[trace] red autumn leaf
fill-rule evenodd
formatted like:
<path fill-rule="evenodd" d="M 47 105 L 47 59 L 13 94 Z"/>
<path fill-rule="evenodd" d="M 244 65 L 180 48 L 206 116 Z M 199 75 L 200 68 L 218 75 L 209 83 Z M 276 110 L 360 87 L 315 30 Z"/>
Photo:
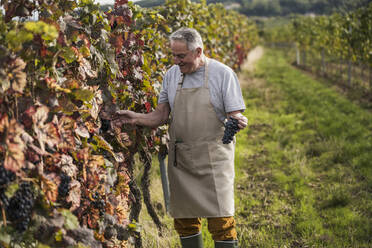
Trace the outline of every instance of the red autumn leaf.
<path fill-rule="evenodd" d="M 148 102 L 145 103 L 146 111 L 149 112 L 151 111 L 151 104 Z"/>
<path fill-rule="evenodd" d="M 124 41 L 122 36 L 115 36 L 117 37 L 112 37 L 111 40 L 111 42 L 113 45 L 117 50 L 117 52 L 121 51 Z"/>
<path fill-rule="evenodd" d="M 140 38 L 137 42 L 138 45 L 140 46 L 144 46 L 144 41 L 141 39 Z"/>
<path fill-rule="evenodd" d="M 27 128 L 31 128 L 33 123 L 33 119 L 32 117 L 36 112 L 35 106 L 32 106 L 29 108 L 22 114 L 21 119 L 22 122 L 26 129 Z"/>
<path fill-rule="evenodd" d="M 98 226 L 98 222 L 100 218 L 99 215 L 99 210 L 97 209 L 91 209 L 89 213 L 85 217 L 89 228 L 94 229 L 96 229 Z"/>
<path fill-rule="evenodd" d="M 115 9 L 117 7 L 128 3 L 128 0 L 115 0 Z"/>
<path fill-rule="evenodd" d="M 40 55 L 42 58 L 46 56 L 47 54 L 47 49 L 45 45 L 43 43 L 40 49 Z"/>

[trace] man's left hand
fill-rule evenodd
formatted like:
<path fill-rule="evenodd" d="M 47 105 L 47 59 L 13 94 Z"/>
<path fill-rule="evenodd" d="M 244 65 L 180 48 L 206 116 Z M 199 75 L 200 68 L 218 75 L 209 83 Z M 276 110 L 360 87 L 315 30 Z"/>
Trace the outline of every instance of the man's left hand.
<path fill-rule="evenodd" d="M 248 120 L 245 116 L 240 113 L 235 113 L 229 116 L 231 117 L 238 120 L 238 126 L 240 129 L 241 130 L 245 128 L 248 124 Z"/>

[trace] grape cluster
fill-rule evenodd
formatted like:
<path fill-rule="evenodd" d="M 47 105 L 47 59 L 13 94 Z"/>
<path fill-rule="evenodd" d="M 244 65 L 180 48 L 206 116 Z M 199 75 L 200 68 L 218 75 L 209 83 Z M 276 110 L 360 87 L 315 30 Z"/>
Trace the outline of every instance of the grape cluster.
<path fill-rule="evenodd" d="M 94 208 L 99 210 L 100 216 L 103 216 L 105 212 L 105 208 L 106 204 L 104 199 L 102 198 L 98 192 L 95 192 L 93 195 L 93 200 L 94 198 L 93 205 Z"/>
<path fill-rule="evenodd" d="M 26 230 L 31 219 L 31 216 L 34 203 L 34 196 L 31 184 L 28 182 L 21 183 L 19 188 L 10 200 L 8 205 L 6 209 L 7 216 L 14 226 L 16 230 L 22 232 Z"/>
<path fill-rule="evenodd" d="M 58 187 L 58 196 L 61 197 L 66 197 L 68 194 L 70 187 L 71 177 L 64 173 L 62 173 L 61 176 L 61 181 Z"/>
<path fill-rule="evenodd" d="M 7 184 L 15 180 L 16 178 L 15 174 L 11 171 L 5 169 L 4 166 L 0 166 L 0 200 L 1 204 L 5 207 L 7 207 L 9 203 L 9 200 L 5 194 Z"/>
<path fill-rule="evenodd" d="M 110 120 L 106 119 L 102 119 L 101 117 L 101 125 L 100 132 L 102 133 L 107 132 L 110 128 L 111 125 Z"/>
<path fill-rule="evenodd" d="M 230 117 L 226 123 L 225 124 L 225 128 L 224 135 L 222 139 L 223 144 L 228 144 L 232 141 L 234 136 L 238 131 L 239 129 L 238 124 L 238 120 L 231 117 Z"/>

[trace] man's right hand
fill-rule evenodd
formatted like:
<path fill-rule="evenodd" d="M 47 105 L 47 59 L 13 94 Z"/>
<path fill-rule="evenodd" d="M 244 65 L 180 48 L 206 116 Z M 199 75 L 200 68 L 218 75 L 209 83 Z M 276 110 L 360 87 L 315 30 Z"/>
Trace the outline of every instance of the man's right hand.
<path fill-rule="evenodd" d="M 127 124 L 136 125 L 138 121 L 137 118 L 137 113 L 134 112 L 129 110 L 118 110 L 113 116 L 112 120 L 112 124 L 117 127 L 121 127 L 123 124 Z"/>
<path fill-rule="evenodd" d="M 155 111 L 148 113 L 139 113 L 127 110 L 120 110 L 115 113 L 112 118 L 112 124 L 116 127 L 120 127 L 124 124 L 128 124 L 135 125 L 144 126 L 152 128 L 155 128 L 166 123 L 169 117 L 170 109 L 168 102 L 164 103 L 160 103 L 156 108 Z"/>

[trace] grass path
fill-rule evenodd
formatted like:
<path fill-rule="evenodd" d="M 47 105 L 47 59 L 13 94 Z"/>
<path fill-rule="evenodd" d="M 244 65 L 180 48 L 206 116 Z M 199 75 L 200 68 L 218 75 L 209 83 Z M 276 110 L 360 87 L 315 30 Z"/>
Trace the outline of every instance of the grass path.
<path fill-rule="evenodd" d="M 247 109 L 245 113 L 249 120 L 249 128 L 239 133 L 236 151 L 236 216 L 238 224 L 240 247 L 244 248 L 253 247 L 287 247 L 328 247 L 347 248 L 372 247 L 372 114 L 349 101 L 332 89 L 289 65 L 285 59 L 285 54 L 271 50 L 265 50 L 264 54 L 252 70 L 245 67 L 240 77 Z M 143 229 L 144 247 L 179 247 L 177 235 L 173 229 L 172 219 L 164 213 L 160 179 L 156 163 L 152 170 L 152 197 L 162 221 L 168 226 L 160 238 L 144 209 L 140 219 Z M 212 248 L 213 244 L 204 224 L 203 230 L 206 248 Z M 264 52 L 261 47 L 256 54 Z"/>
<path fill-rule="evenodd" d="M 372 247 L 372 136 L 372 114 L 353 104 L 335 91 L 297 70 L 287 63 L 282 53 L 268 50 L 253 73 L 245 72 L 249 82 L 243 91 L 247 107 L 247 116 L 250 121 L 249 129 L 240 133 L 237 148 L 237 184 L 236 201 L 241 247 Z"/>

